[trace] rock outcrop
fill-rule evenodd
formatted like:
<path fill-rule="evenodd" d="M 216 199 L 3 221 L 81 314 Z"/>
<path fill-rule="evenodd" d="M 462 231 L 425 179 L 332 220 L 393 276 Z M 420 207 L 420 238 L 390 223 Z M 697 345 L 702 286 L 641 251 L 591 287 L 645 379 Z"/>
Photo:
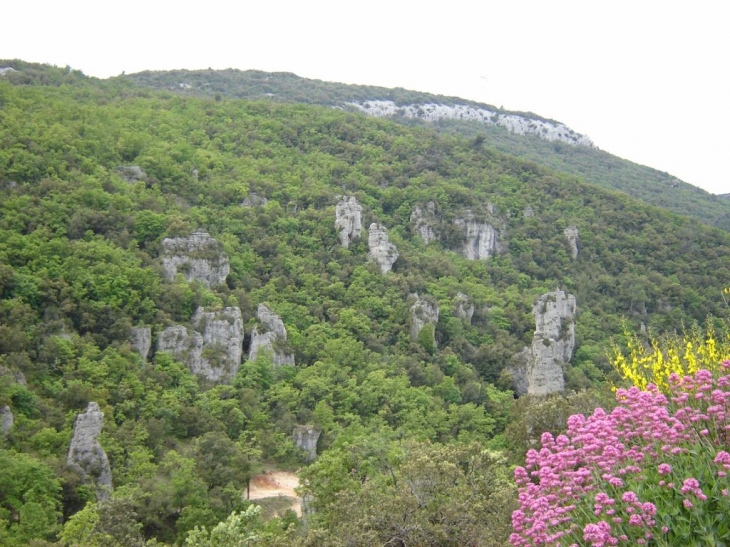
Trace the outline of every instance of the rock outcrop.
<path fill-rule="evenodd" d="M 218 381 L 231 378 L 238 373 L 242 359 L 244 331 L 241 310 L 237 307 L 227 307 L 219 311 L 207 312 L 201 306 L 193 316 L 192 320 L 195 330 L 201 334 L 203 347 L 201 367 L 193 372 L 214 381 Z"/>
<path fill-rule="evenodd" d="M 10 369 L 0 364 L 0 377 L 6 376 L 10 377 L 12 382 L 19 384 L 23 386 L 27 386 L 27 382 L 24 374 L 20 371 Z"/>
<path fill-rule="evenodd" d="M 255 193 L 256 192 L 251 192 L 248 197 L 244 198 L 241 203 L 241 207 L 259 207 L 264 206 L 268 203 L 268 199 Z"/>
<path fill-rule="evenodd" d="M 151 329 L 148 327 L 132 327 L 129 334 L 131 347 L 144 359 L 148 357 L 152 342 Z"/>
<path fill-rule="evenodd" d="M 453 221 L 455 226 L 464 230 L 465 234 L 465 240 L 462 250 L 463 255 L 470 260 L 482 260 L 487 258 L 502 251 L 503 249 L 500 239 L 499 230 L 492 225 L 486 222 L 480 222 L 475 219 L 471 211 L 467 211 L 465 218 L 458 218 Z"/>
<path fill-rule="evenodd" d="M 237 374 L 241 363 L 244 331 L 241 310 L 236 307 L 228 307 L 219 311 L 207 312 L 202 307 L 197 310 L 192 319 L 192 329 L 179 325 L 166 328 L 158 337 L 158 351 L 168 352 L 188 366 L 192 372 L 209 380 L 217 382 L 229 380 Z"/>
<path fill-rule="evenodd" d="M 13 72 L 17 72 L 17 70 L 12 67 L 0 67 L 0 76 L 2 76 L 6 74 L 9 74 Z"/>
<path fill-rule="evenodd" d="M 418 294 L 414 294 L 416 300 L 410 309 L 411 315 L 411 326 L 410 333 L 412 340 L 417 340 L 421 332 L 426 325 L 431 325 L 435 326 L 439 318 L 439 309 L 437 305 L 424 299 L 421 299 Z M 436 347 L 435 335 L 433 339 L 433 347 Z"/>
<path fill-rule="evenodd" d="M 249 360 L 254 361 L 260 353 L 264 352 L 270 355 L 275 366 L 290 365 L 295 365 L 294 355 L 287 351 L 287 334 L 285 326 L 279 316 L 277 315 L 264 304 L 259 304 L 257 311 L 257 316 L 261 324 L 253 329 L 251 335 L 251 342 L 249 352 Z"/>
<path fill-rule="evenodd" d="M 425 210 L 418 206 L 415 207 L 412 212 L 410 218 L 412 225 L 412 232 L 421 237 L 426 244 L 437 239 L 434 227 L 436 224 L 435 209 L 435 205 L 433 201 L 430 201 L 427 205 Z"/>
<path fill-rule="evenodd" d="M 182 273 L 188 281 L 198 280 L 209 287 L 224 283 L 229 272 L 229 260 L 218 242 L 208 234 L 203 232 L 197 232 L 188 237 L 165 238 L 162 242 L 163 253 L 162 262 L 166 280 L 172 280 L 177 273 Z"/>
<path fill-rule="evenodd" d="M 5 405 L 4 407 L 0 408 L 0 436 L 7 437 L 14 426 L 14 417 L 12 412 L 9 406 Z"/>
<path fill-rule="evenodd" d="M 400 117 L 418 119 L 429 122 L 437 122 L 441 120 L 463 120 L 474 121 L 487 125 L 500 126 L 515 134 L 532 135 L 548 141 L 558 141 L 577 146 L 596 147 L 587 136 L 577 133 L 560 122 L 552 121 L 515 113 L 501 112 L 484 107 L 459 104 L 450 105 L 430 103 L 422 104 L 415 104 L 400 106 L 389 100 L 368 100 L 363 102 L 351 102 L 346 104 L 366 114 L 377 117 Z"/>
<path fill-rule="evenodd" d="M 129 166 L 121 166 L 116 169 L 116 171 L 125 181 L 130 183 L 134 183 L 138 181 L 147 181 L 147 174 L 140 166 L 134 165 Z"/>
<path fill-rule="evenodd" d="M 296 446 L 306 452 L 308 462 L 314 461 L 317 456 L 317 444 L 322 431 L 310 426 L 299 425 L 295 427 L 292 435 Z"/>
<path fill-rule="evenodd" d="M 564 291 L 557 290 L 540 297 L 533 306 L 533 313 L 536 323 L 536 328 L 531 345 L 515 356 L 513 364 L 507 371 L 512 375 L 516 394 L 546 395 L 564 390 L 563 366 L 571 359 L 575 343 L 575 333 L 574 318 L 576 310 L 576 303 L 574 295 L 566 295 Z"/>
<path fill-rule="evenodd" d="M 91 480 L 96 484 L 97 492 L 97 499 L 102 500 L 108 498 L 113 489 L 111 468 L 106 454 L 98 441 L 103 425 L 103 415 L 96 402 L 90 402 L 84 412 L 79 414 L 75 420 L 73 434 L 68 453 L 67 460 L 68 465 L 80 473 L 84 480 Z"/>
<path fill-rule="evenodd" d="M 455 316 L 470 325 L 475 311 L 475 307 L 469 300 L 468 296 L 461 292 L 457 294 L 455 301 Z"/>
<path fill-rule="evenodd" d="M 578 234 L 579 236 L 578 230 L 576 226 L 570 226 L 564 230 L 564 234 L 568 242 L 570 250 L 571 256 L 575 260 L 578 256 Z"/>
<path fill-rule="evenodd" d="M 380 267 L 383 276 L 388 273 L 398 258 L 399 254 L 395 245 L 389 243 L 387 232 L 384 226 L 376 223 L 371 223 L 369 230 L 368 244 L 369 248 L 369 259 L 376 261 Z"/>
<path fill-rule="evenodd" d="M 360 237 L 362 229 L 361 215 L 362 207 L 354 196 L 349 198 L 345 197 L 340 200 L 336 206 L 336 214 L 335 227 L 339 232 L 341 243 L 344 248 L 349 248 L 351 241 Z"/>
<path fill-rule="evenodd" d="M 531 206 L 527 206 L 523 211 L 524 218 L 530 218 L 535 216 L 534 210 L 533 210 Z"/>

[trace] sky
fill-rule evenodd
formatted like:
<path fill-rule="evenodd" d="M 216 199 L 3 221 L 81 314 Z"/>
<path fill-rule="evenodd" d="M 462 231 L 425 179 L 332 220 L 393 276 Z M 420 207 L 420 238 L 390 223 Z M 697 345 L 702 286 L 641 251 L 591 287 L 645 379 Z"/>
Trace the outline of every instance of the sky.
<path fill-rule="evenodd" d="M 257 0 L 187 0 L 9 0 L 3 5 L 0 32 L 0 57 L 72 67 L 101 78 L 145 70 L 230 68 L 293 72 L 299 76 L 337 82 L 396 87 L 465 98 L 512 110 L 529 111 L 564 123 L 576 131 L 588 135 L 599 148 L 626 159 L 664 171 L 713 193 L 730 193 L 730 174 L 726 165 L 730 152 L 730 4 L 727 0 L 463 0 L 437 1 Z"/>

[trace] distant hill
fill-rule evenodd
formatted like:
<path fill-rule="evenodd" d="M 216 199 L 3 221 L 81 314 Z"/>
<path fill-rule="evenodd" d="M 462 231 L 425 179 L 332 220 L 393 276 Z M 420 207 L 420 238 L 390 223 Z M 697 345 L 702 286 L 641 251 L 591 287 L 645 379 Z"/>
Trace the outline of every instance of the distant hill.
<path fill-rule="evenodd" d="M 125 76 L 141 86 L 191 95 L 233 97 L 321 105 L 360 111 L 372 115 L 385 116 L 404 124 L 427 124 L 439 131 L 465 135 L 484 146 L 493 147 L 508 154 L 528 159 L 551 169 L 580 176 L 587 181 L 609 189 L 621 191 L 646 202 L 730 231 L 730 202 L 685 182 L 667 173 L 622 159 L 596 147 L 587 136 L 576 133 L 559 122 L 531 113 L 509 111 L 489 105 L 463 99 L 406 90 L 358 85 L 349 85 L 302 78 L 290 73 L 271 73 L 254 70 L 229 70 L 181 70 L 137 73 Z"/>

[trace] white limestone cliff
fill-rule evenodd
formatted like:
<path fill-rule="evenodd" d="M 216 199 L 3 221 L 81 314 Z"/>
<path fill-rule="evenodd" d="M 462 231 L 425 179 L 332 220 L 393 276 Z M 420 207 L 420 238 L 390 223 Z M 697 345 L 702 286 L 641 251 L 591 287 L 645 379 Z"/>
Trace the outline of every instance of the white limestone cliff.
<path fill-rule="evenodd" d="M 411 213 L 410 220 L 412 224 L 412 232 L 421 237 L 426 244 L 437 239 L 434 227 L 436 223 L 435 210 L 435 205 L 433 201 L 429 201 L 424 211 L 420 206 L 416 206 Z"/>
<path fill-rule="evenodd" d="M 351 242 L 355 239 L 359 238 L 362 230 L 361 213 L 362 207 L 354 196 L 349 198 L 344 197 L 336 204 L 336 214 L 335 227 L 339 232 L 342 247 L 348 248 Z"/>
<path fill-rule="evenodd" d="M 389 243 L 387 232 L 384 226 L 376 223 L 371 223 L 369 230 L 368 244 L 369 248 L 369 259 L 376 261 L 380 267 L 383 276 L 388 273 L 398 258 L 399 254 L 395 245 Z"/>
<path fill-rule="evenodd" d="M 148 357 L 152 342 L 151 329 L 148 327 L 132 327 L 129 333 L 130 343 L 133 349 L 144 359 Z"/>
<path fill-rule="evenodd" d="M 514 113 L 502 113 L 482 107 L 459 104 L 449 105 L 431 103 L 400 106 L 389 100 L 368 100 L 363 102 L 351 102 L 346 104 L 368 115 L 378 117 L 401 117 L 432 122 L 437 122 L 441 120 L 460 120 L 475 121 L 487 125 L 500 126 L 515 134 L 528 135 L 533 135 L 548 141 L 558 141 L 577 146 L 596 147 L 587 136 L 579 134 L 561 123 L 553 121 L 545 120 Z"/>
<path fill-rule="evenodd" d="M 464 218 L 456 218 L 453 222 L 455 226 L 464 230 L 465 238 L 464 244 L 462 248 L 462 252 L 465 257 L 470 260 L 482 260 L 487 258 L 502 251 L 503 247 L 500 240 L 500 231 L 488 222 L 477 221 L 471 211 L 467 210 Z"/>
<path fill-rule="evenodd" d="M 277 315 L 264 304 L 259 304 L 257 311 L 257 317 L 262 325 L 253 328 L 251 335 L 251 341 L 248 359 L 252 361 L 256 359 L 259 354 L 263 352 L 270 355 L 275 366 L 290 365 L 295 365 L 295 359 L 293 354 L 285 349 L 287 345 L 287 333 L 284 324 L 278 315 Z"/>
<path fill-rule="evenodd" d="M 166 238 L 162 242 L 162 263 L 165 277 L 168 281 L 173 279 L 177 273 L 182 273 L 188 281 L 198 280 L 209 287 L 224 283 L 230 270 L 228 258 L 218 242 L 208 234 L 203 232 L 196 232 L 187 237 Z"/>
<path fill-rule="evenodd" d="M 574 318 L 576 311 L 575 297 L 559 290 L 541 296 L 533 306 L 533 315 L 537 324 L 532 344 L 514 357 L 514 364 L 507 370 L 512 376 L 516 394 L 545 395 L 564 391 L 564 382 L 563 367 L 570 361 L 575 344 L 575 331 Z"/>
<path fill-rule="evenodd" d="M 579 234 L 576 226 L 570 226 L 564 230 L 564 234 L 568 242 L 570 250 L 571 256 L 573 259 L 577 259 L 579 251 L 578 248 L 578 238 Z"/>
<path fill-rule="evenodd" d="M 217 382 L 231 380 L 237 373 L 241 365 L 244 330 L 241 312 L 238 307 L 228 307 L 218 311 L 207 312 L 201 306 L 195 313 L 192 319 L 192 329 L 179 325 L 166 328 L 159 334 L 157 350 L 167 352 L 186 364 L 192 372 L 209 380 Z"/>
<path fill-rule="evenodd" d="M 69 448 L 67 459 L 68 465 L 79 473 L 84 480 L 91 480 L 96 484 L 97 492 L 97 499 L 102 500 L 107 499 L 113 490 L 111 469 L 108 457 L 98 441 L 103 425 L 103 419 L 104 415 L 96 402 L 89 402 L 85 412 L 78 414 L 74 424 L 73 435 Z"/>

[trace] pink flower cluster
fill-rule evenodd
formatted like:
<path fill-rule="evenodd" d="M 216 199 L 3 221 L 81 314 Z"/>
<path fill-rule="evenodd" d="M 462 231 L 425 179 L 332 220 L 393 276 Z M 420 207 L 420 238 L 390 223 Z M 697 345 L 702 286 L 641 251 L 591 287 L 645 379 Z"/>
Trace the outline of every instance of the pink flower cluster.
<path fill-rule="evenodd" d="M 542 449 L 527 452 L 525 466 L 515 470 L 521 508 L 513 513 L 513 532 L 509 541 L 516 547 L 539 545 L 590 545 L 596 547 L 615 545 L 642 545 L 654 537 L 669 533 L 670 529 L 657 523 L 657 516 L 667 504 L 678 504 L 691 512 L 695 504 L 706 502 L 708 492 L 682 461 L 692 461 L 698 451 L 709 457 L 707 464 L 712 468 L 712 482 L 725 480 L 730 467 L 730 453 L 726 452 L 730 438 L 730 375 L 715 380 L 710 372 L 702 370 L 693 377 L 670 377 L 671 392 L 668 399 L 652 385 L 644 392 L 635 387 L 617 392 L 618 405 L 610 414 L 599 408 L 589 417 L 576 415 L 569 417 L 567 433 L 555 437 L 548 433 L 542 435 Z M 721 496 L 728 496 L 726 487 Z"/>

